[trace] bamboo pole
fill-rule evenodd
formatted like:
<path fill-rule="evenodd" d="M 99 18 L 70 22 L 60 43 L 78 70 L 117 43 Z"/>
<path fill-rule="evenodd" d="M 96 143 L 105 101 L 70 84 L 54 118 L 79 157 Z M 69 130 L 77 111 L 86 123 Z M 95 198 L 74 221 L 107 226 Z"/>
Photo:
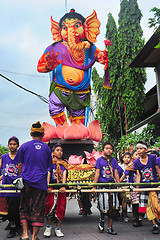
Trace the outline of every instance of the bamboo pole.
<path fill-rule="evenodd" d="M 22 191 L 18 190 L 9 190 L 5 189 L 7 190 L 0 190 L 0 193 L 20 193 Z"/>
<path fill-rule="evenodd" d="M 112 182 L 114 183 L 54 183 L 47 185 L 50 187 L 78 187 L 76 186 L 80 187 L 84 187 L 89 186 L 87 187 L 100 186 L 130 186 L 128 187 L 134 186 L 132 187 L 137 186 L 160 186 L 160 182 L 156 182 L 142 183 L 116 183 Z M 1 183 L 0 188 L 15 188 L 15 185 L 7 184 L 2 184 Z"/>
<path fill-rule="evenodd" d="M 85 192 L 92 193 L 107 192 L 131 192 L 131 191 L 136 192 L 152 191 L 160 191 L 160 187 L 156 188 L 142 188 L 138 189 L 136 188 L 132 189 L 132 190 L 128 188 L 129 189 L 95 189 L 94 191 L 91 189 L 81 189 L 80 192 L 85 193 Z M 69 189 L 71 190 L 66 190 L 67 193 L 77 193 L 77 190 L 75 189 Z M 55 193 L 59 192 L 58 188 L 57 190 L 51 190 L 51 193 Z"/>
<path fill-rule="evenodd" d="M 58 184 L 58 183 L 53 184 L 53 183 L 48 185 L 48 186 L 53 187 L 59 186 L 63 187 L 61 186 L 67 187 L 76 186 L 74 187 L 80 186 L 78 187 L 86 186 L 90 187 L 97 186 L 151 186 L 153 185 L 160 186 L 160 182 L 152 182 L 148 183 L 62 183 Z"/>
<path fill-rule="evenodd" d="M 95 189 L 94 191 L 91 189 L 80 189 L 79 191 L 83 193 L 83 192 L 85 193 L 86 192 L 91 193 L 108 192 L 132 192 L 130 191 L 136 192 L 153 191 L 160 191 L 160 187 L 156 187 L 158 188 L 137 188 L 129 189 L 131 188 L 126 188 L 120 189 L 122 188 L 116 189 Z M 18 190 L 9 190 L 5 189 L 7 190 L 0 190 L 0 193 L 19 193 L 22 191 Z M 69 193 L 77 193 L 78 189 L 67 189 L 66 192 Z M 56 193 L 60 191 L 57 189 L 53 190 L 51 190 L 50 193 Z"/>

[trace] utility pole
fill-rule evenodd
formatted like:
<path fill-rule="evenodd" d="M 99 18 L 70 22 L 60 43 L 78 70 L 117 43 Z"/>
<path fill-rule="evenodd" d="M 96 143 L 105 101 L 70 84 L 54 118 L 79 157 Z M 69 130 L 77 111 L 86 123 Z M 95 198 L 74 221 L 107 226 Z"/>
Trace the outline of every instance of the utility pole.
<path fill-rule="evenodd" d="M 122 126 L 121 113 L 120 105 L 119 96 L 118 97 L 118 103 L 119 113 L 120 123 L 121 137 L 123 136 Z"/>
<path fill-rule="evenodd" d="M 126 102 L 124 102 L 124 109 L 125 115 L 125 119 L 126 133 L 127 137 L 128 135 L 127 131 L 128 129 L 127 123 L 127 119 L 126 106 Z"/>

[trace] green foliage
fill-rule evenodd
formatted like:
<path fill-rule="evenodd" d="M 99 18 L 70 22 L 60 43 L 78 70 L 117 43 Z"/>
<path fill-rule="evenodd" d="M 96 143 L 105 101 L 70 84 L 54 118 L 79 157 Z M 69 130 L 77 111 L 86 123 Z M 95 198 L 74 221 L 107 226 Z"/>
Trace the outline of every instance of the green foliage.
<path fill-rule="evenodd" d="M 124 152 L 124 148 L 129 148 L 129 146 L 131 146 L 135 147 L 135 146 L 137 142 L 137 141 L 141 140 L 145 141 L 149 144 L 151 144 L 151 143 L 154 139 L 153 133 L 154 127 L 153 123 L 152 125 L 148 125 L 147 127 L 143 128 L 142 132 L 140 133 L 139 133 L 135 131 L 134 133 L 129 134 L 127 135 L 129 136 L 125 135 L 121 137 L 117 146 L 117 152 Z M 160 139 L 159 140 L 160 142 Z"/>
<path fill-rule="evenodd" d="M 159 9 L 156 7 L 155 7 L 151 9 L 150 12 L 154 12 L 154 17 L 153 18 L 149 18 L 148 22 L 149 28 L 152 28 L 153 26 L 155 32 L 159 27 L 160 25 L 160 9 Z"/>
<path fill-rule="evenodd" d="M 157 137 L 157 138 L 153 146 L 154 147 L 158 147 L 160 150 L 160 137 Z"/>
<path fill-rule="evenodd" d="M 94 91 L 98 93 L 97 106 L 97 111 L 96 116 L 100 121 L 102 125 L 102 132 L 107 134 L 103 138 L 118 144 L 117 143 L 121 135 L 120 126 L 120 120 L 119 113 L 121 117 L 121 127 L 124 135 L 125 131 L 125 121 L 124 102 L 126 103 L 127 121 L 128 129 L 132 127 L 143 119 L 143 112 L 144 110 L 143 105 L 145 97 L 145 92 L 144 85 L 146 81 L 146 74 L 145 69 L 132 69 L 128 67 L 128 63 L 131 62 L 138 53 L 144 44 L 144 40 L 142 39 L 143 33 L 142 28 L 141 30 L 140 22 L 142 15 L 137 3 L 137 0 L 121 0 L 119 18 L 118 22 L 119 26 L 117 27 L 114 19 L 111 13 L 108 14 L 108 18 L 106 26 L 106 38 L 112 42 L 112 46 L 108 46 L 109 60 L 109 66 L 111 81 L 112 90 L 103 89 L 103 79 L 99 78 L 98 74 L 94 68 L 92 74 L 93 85 Z M 118 98 L 120 99 L 119 104 L 118 103 Z"/>
<path fill-rule="evenodd" d="M 153 18 L 149 18 L 148 24 L 151 29 L 153 27 L 155 32 L 159 34 L 160 32 L 160 9 L 159 9 L 155 7 L 151 9 L 150 12 L 154 12 L 154 16 Z M 160 42 L 159 42 L 155 48 L 160 48 Z"/>
<path fill-rule="evenodd" d="M 156 46 L 155 48 L 160 48 L 160 41 Z"/>
<path fill-rule="evenodd" d="M 8 153 L 9 151 L 8 147 L 2 146 L 0 144 L 0 151 L 2 155 Z"/>
<path fill-rule="evenodd" d="M 102 87 L 103 85 L 104 79 L 100 78 L 95 68 L 93 70 L 92 74 L 93 88 L 96 94 L 97 92 L 98 94 L 97 105 L 97 110 L 96 117 L 99 119 L 103 133 L 107 133 L 104 137 L 104 141 L 105 139 L 110 140 L 112 140 L 118 136 L 119 128 L 119 118 L 116 118 L 118 112 L 118 108 L 117 104 L 118 100 L 118 91 L 116 91 L 116 82 L 118 82 L 118 77 L 120 68 L 120 64 L 118 46 L 118 33 L 116 24 L 114 19 L 111 13 L 109 13 L 108 16 L 108 21 L 106 26 L 107 32 L 106 31 L 107 38 L 111 40 L 112 41 L 112 45 L 108 47 L 108 52 L 110 61 L 109 62 L 110 76 L 112 80 L 111 82 L 112 90 L 106 89 Z M 114 99 L 113 96 L 113 91 L 114 93 Z M 114 121 L 111 120 L 114 119 Z"/>

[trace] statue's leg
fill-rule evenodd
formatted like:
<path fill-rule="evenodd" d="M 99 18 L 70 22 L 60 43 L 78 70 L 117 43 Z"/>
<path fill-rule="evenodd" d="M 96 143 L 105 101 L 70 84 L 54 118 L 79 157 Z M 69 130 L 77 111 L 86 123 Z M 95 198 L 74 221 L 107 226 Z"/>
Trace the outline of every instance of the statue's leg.
<path fill-rule="evenodd" d="M 52 92 L 49 98 L 49 109 L 50 115 L 57 125 L 60 124 L 62 125 L 67 121 L 64 111 L 65 106 L 61 101 L 54 93 L 55 92 Z"/>
<path fill-rule="evenodd" d="M 80 110 L 74 110 L 70 108 L 68 108 L 69 111 L 71 115 L 70 117 L 70 121 L 71 123 L 74 122 L 77 124 L 81 122 L 83 124 L 84 124 L 85 114 L 85 108 Z"/>
<path fill-rule="evenodd" d="M 55 121 L 56 125 L 61 124 L 62 125 L 67 121 L 66 116 L 64 112 L 61 113 L 53 116 L 52 115 L 52 119 Z"/>
<path fill-rule="evenodd" d="M 78 110 L 70 108 L 72 107 L 67 107 L 67 108 L 70 113 L 70 120 L 71 124 L 73 122 L 77 123 L 77 124 L 81 122 L 83 124 L 84 124 L 85 114 L 85 108 L 86 110 L 85 106 L 81 104 L 82 109 Z M 81 100 L 79 101 L 76 99 L 78 98 L 74 99 L 78 102 L 75 102 L 75 107 L 76 109 L 76 103 L 78 103 L 77 105 L 79 105 L 80 101 L 82 102 L 83 101 L 84 103 L 89 93 L 87 92 L 88 93 L 84 93 L 76 94 L 78 93 L 74 94 Z"/>
<path fill-rule="evenodd" d="M 84 123 L 84 118 L 86 117 L 82 116 L 79 116 L 75 117 L 71 116 L 70 119 L 71 123 L 74 122 L 77 124 L 81 122 L 83 125 Z"/>

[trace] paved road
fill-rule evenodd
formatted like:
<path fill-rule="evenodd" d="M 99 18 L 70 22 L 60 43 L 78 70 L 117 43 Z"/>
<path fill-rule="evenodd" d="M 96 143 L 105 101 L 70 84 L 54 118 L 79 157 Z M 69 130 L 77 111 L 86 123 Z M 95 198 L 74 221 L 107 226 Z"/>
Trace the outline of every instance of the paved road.
<path fill-rule="evenodd" d="M 160 240 L 160 235 L 155 235 L 151 234 L 152 224 L 145 219 L 143 221 L 143 226 L 138 228 L 132 227 L 131 221 L 127 223 L 125 223 L 120 219 L 114 222 L 113 227 L 117 231 L 118 235 L 114 236 L 109 235 L 106 233 L 107 225 L 107 219 L 106 217 L 105 230 L 104 234 L 99 232 L 97 226 L 99 219 L 99 213 L 96 207 L 96 203 L 93 203 L 92 210 L 93 214 L 87 217 L 78 215 L 78 207 L 76 199 L 72 199 L 67 202 L 66 216 L 63 221 L 62 226 L 62 230 L 65 235 L 62 239 L 67 240 L 123 240 Z M 7 232 L 3 230 L 7 224 L 6 222 L 0 224 L 0 240 L 7 240 L 6 236 Z M 38 236 L 40 240 L 48 240 L 43 234 L 45 227 L 41 228 Z M 54 228 L 51 236 L 49 239 L 58 239 L 54 234 Z M 17 236 L 12 239 L 17 240 L 21 237 Z M 128 215 L 131 217 L 131 214 Z"/>

